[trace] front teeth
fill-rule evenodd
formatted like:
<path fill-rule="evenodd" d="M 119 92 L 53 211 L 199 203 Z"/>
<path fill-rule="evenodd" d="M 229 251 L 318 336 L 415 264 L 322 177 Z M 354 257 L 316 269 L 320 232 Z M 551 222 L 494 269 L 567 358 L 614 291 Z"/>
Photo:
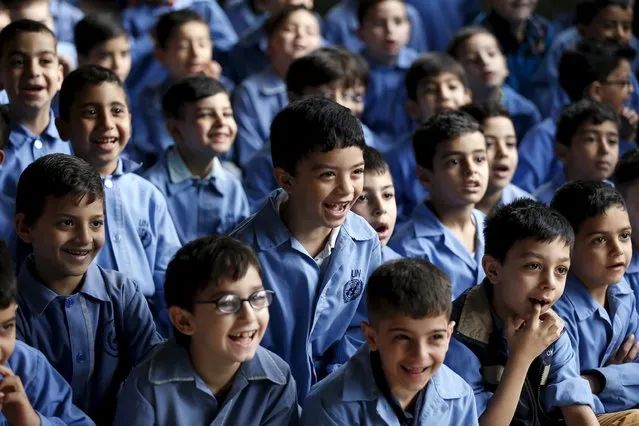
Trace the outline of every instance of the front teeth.
<path fill-rule="evenodd" d="M 83 256 L 88 254 L 89 252 L 89 250 L 64 250 L 68 253 L 75 256 Z"/>
<path fill-rule="evenodd" d="M 340 212 L 342 212 L 348 207 L 349 203 L 341 203 L 331 204 L 327 203 L 326 206 L 331 210 L 336 210 Z"/>
<path fill-rule="evenodd" d="M 245 332 L 237 334 L 231 334 L 229 335 L 233 338 L 248 338 L 252 339 L 255 335 L 258 332 L 256 331 L 252 331 L 250 332 Z"/>
<path fill-rule="evenodd" d="M 102 138 L 95 141 L 96 143 L 101 144 L 106 144 L 111 143 L 113 144 L 117 142 L 117 138 L 113 137 L 111 138 Z"/>

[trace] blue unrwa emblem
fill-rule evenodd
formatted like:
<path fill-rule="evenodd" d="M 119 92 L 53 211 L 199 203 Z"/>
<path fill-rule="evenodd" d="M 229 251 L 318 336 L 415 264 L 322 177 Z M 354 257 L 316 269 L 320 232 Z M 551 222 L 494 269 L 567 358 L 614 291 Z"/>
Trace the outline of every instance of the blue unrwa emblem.
<path fill-rule="evenodd" d="M 351 279 L 345 284 L 343 292 L 343 297 L 344 303 L 350 302 L 360 297 L 363 291 L 363 283 L 361 279 L 358 278 L 361 276 L 361 272 L 359 269 L 351 270 Z"/>

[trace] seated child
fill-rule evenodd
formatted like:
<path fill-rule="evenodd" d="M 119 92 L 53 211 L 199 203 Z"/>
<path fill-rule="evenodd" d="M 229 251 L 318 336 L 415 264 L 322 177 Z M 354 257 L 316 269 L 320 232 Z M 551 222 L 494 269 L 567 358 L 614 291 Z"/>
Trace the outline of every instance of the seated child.
<path fill-rule="evenodd" d="M 518 162 L 517 139 L 513 122 L 507 110 L 495 101 L 464 106 L 460 110 L 469 114 L 480 124 L 486 141 L 487 151 L 487 158 L 489 169 L 489 178 L 486 193 L 482 199 L 475 207 L 488 215 L 495 206 L 509 203 L 519 198 L 533 198 L 531 194 L 527 193 L 511 183 Z"/>
<path fill-rule="evenodd" d="M 449 320 L 451 309 L 451 282 L 444 273 L 428 262 L 417 259 L 402 259 L 382 265 L 369 278 L 366 293 L 369 317 L 361 326 L 367 343 L 342 367 L 314 387 L 304 402 L 302 425 L 339 424 L 466 425 L 478 425 L 473 389 L 443 363 L 454 326 Z"/>
<path fill-rule="evenodd" d="M 73 31 L 74 27 L 83 17 L 83 12 L 76 6 L 65 0 L 3 0 L 2 2 L 12 16 L 11 20 L 16 20 L 31 14 L 42 16 L 49 16 L 52 21 L 53 26 L 49 28 L 55 28 L 56 38 L 61 42 L 70 43 L 74 43 Z M 28 18 L 39 21 L 39 19 Z"/>
<path fill-rule="evenodd" d="M 451 279 L 453 287 L 453 297 L 457 297 L 467 289 L 481 282 L 484 276 L 481 266 L 481 260 L 484 253 L 483 228 L 485 215 L 474 207 L 485 195 L 489 176 L 486 143 L 479 124 L 468 114 L 460 112 L 449 112 L 435 115 L 416 131 L 413 138 L 413 144 L 417 166 L 417 178 L 430 195 L 416 206 L 409 221 L 397 230 L 388 245 L 403 257 L 413 257 L 426 259 L 442 269 Z"/>
<path fill-rule="evenodd" d="M 27 20 L 18 20 L 5 27 L 0 33 L 0 85 L 5 89 L 9 99 L 10 131 L 4 148 L 5 162 L 0 173 L 0 192 L 11 198 L 15 198 L 18 178 L 24 169 L 36 159 L 50 153 L 70 153 L 70 146 L 61 140 L 55 125 L 54 115 L 51 109 L 51 102 L 58 91 L 62 82 L 62 68 L 58 61 L 56 50 L 57 41 L 52 31 L 46 26 L 38 22 Z M 27 76 L 27 69 L 23 65 L 25 61 L 33 64 L 35 74 L 30 70 Z"/>
<path fill-rule="evenodd" d="M 569 338 L 563 332 L 563 321 L 550 309 L 563 292 L 570 263 L 570 251 L 574 244 L 574 233 L 568 221 L 555 211 L 534 200 L 522 199 L 497 207 L 488 217 L 485 228 L 485 255 L 482 262 L 486 275 L 484 282 L 468 291 L 453 302 L 452 320 L 456 326 L 444 363 L 465 379 L 474 389 L 479 423 L 483 425 L 504 424 L 554 424 L 563 418 L 567 426 L 599 425 L 592 410 L 593 400 L 587 381 L 579 377 L 578 363 Z"/>
<path fill-rule="evenodd" d="M 38 159 L 25 170 L 20 177 L 16 202 L 16 231 L 21 239 L 32 246 L 33 252 L 24 263 L 19 274 L 17 325 L 18 338 L 43 353 L 56 370 L 65 378 L 73 390 L 73 402 L 99 424 L 111 424 L 118 389 L 132 367 L 141 362 L 161 339 L 155 328 L 147 303 L 136 282 L 117 272 L 104 269 L 93 262 L 105 241 L 105 213 L 103 185 L 96 168 L 79 158 L 62 154 L 52 154 Z"/>
<path fill-rule="evenodd" d="M 589 99 L 584 99 L 566 107 L 559 118 L 555 140 L 556 155 L 563 164 L 563 171 L 558 172 L 551 180 L 538 188 L 534 195 L 541 202 L 549 204 L 554 194 L 564 183 L 576 180 L 604 180 L 610 178 L 614 171 L 619 157 L 619 124 L 617 116 L 612 109 L 605 105 Z"/>
<path fill-rule="evenodd" d="M 377 233 L 382 249 L 382 263 L 402 257 L 387 245 L 393 233 L 397 216 L 397 209 L 395 199 L 393 181 L 388 166 L 381 153 L 368 145 L 364 150 L 364 161 L 365 165 L 364 184 L 362 193 L 352 208 L 353 212 L 363 217 Z"/>
<path fill-rule="evenodd" d="M 287 6 L 267 20 L 266 27 L 270 65 L 249 77 L 238 86 L 233 97 L 233 110 L 238 123 L 237 152 L 237 164 L 244 169 L 252 156 L 263 147 L 269 137 L 271 121 L 288 102 L 286 86 L 284 81 L 291 63 L 296 59 L 302 57 L 321 46 L 320 24 L 316 15 L 304 6 Z"/>
<path fill-rule="evenodd" d="M 73 404 L 71 387 L 49 363 L 42 353 L 21 341 L 16 341 L 16 314 L 18 306 L 16 301 L 18 294 L 16 279 L 9 249 L 4 241 L 0 241 L 0 324 L 2 328 L 2 341 L 0 345 L 0 373 L 2 377 L 0 384 L 0 401 L 2 405 L 0 416 L 0 423 L 16 425 L 84 425 L 89 426 L 94 424 L 84 413 Z"/>
<path fill-rule="evenodd" d="M 116 426 L 170 425 L 251 424 L 298 425 L 298 413 L 296 386 L 288 365 L 277 355 L 259 346 L 269 321 L 269 307 L 276 295 L 262 286 L 262 271 L 258 260 L 251 248 L 229 237 L 204 237 L 190 242 L 180 249 L 167 268 L 165 295 L 173 330 L 173 338 L 162 345 L 147 360 L 132 371 L 120 394 L 115 421 Z"/>
<path fill-rule="evenodd" d="M 264 270 L 264 288 L 277 292 L 278 302 L 271 310 L 271 326 L 265 333 L 263 346 L 281 356 L 290 366 L 298 387 L 298 397 L 301 402 L 311 386 L 350 358 L 363 342 L 359 325 L 366 315 L 363 299 L 364 281 L 381 262 L 380 244 L 377 235 L 365 220 L 349 211 L 363 190 L 364 163 L 363 159 L 364 137 L 358 120 L 348 109 L 324 98 L 309 97 L 290 104 L 277 115 L 271 128 L 271 142 L 274 174 L 281 189 L 270 195 L 265 205 L 231 234 L 253 247 Z"/>
<path fill-rule="evenodd" d="M 522 138 L 527 131 L 541 120 L 541 115 L 534 104 L 504 83 L 509 73 L 504 55 L 495 36 L 484 27 L 477 26 L 464 28 L 455 34 L 449 45 L 448 52 L 464 67 L 474 102 L 479 103 L 490 101 L 499 102 L 509 113 L 516 130 L 518 139 Z"/>
<path fill-rule="evenodd" d="M 162 310 L 163 304 L 162 290 L 166 268 L 170 259 L 181 245 L 163 195 L 154 185 L 134 173 L 139 165 L 119 156 L 129 141 L 131 117 L 123 84 L 113 72 L 97 65 L 86 65 L 71 73 L 64 81 L 60 94 L 60 117 L 56 120 L 62 139 L 69 140 L 75 154 L 91 164 L 103 179 L 107 238 L 103 249 L 97 256 L 97 263 L 103 268 L 117 270 L 136 282 L 147 299 L 155 316 Z"/>
<path fill-rule="evenodd" d="M 163 106 L 168 128 L 176 144 L 165 153 L 162 159 L 142 175 L 161 191 L 166 198 L 168 208 L 182 244 L 206 235 L 222 235 L 232 230 L 238 223 L 249 215 L 249 204 L 240 181 L 222 166 L 218 158 L 228 152 L 234 142 L 237 129 L 229 96 L 221 83 L 207 76 L 191 76 L 173 85 L 163 97 Z"/>
<path fill-rule="evenodd" d="M 623 277 L 632 257 L 631 226 L 625 204 L 621 194 L 607 183 L 593 181 L 576 181 L 564 185 L 554 196 L 551 205 L 569 221 L 575 233 L 575 245 L 572 251 L 570 269 L 564 294 L 555 305 L 556 312 L 565 322 L 565 329 L 577 356 L 577 364 L 583 378 L 588 381 L 593 394 L 595 414 L 605 414 L 600 420 L 601 425 L 625 424 L 619 417 L 625 415 L 627 424 L 639 423 L 639 410 L 631 410 L 639 405 L 639 365 L 636 361 L 639 344 L 635 339 L 639 332 L 639 315 L 636 308 L 635 294 Z"/>

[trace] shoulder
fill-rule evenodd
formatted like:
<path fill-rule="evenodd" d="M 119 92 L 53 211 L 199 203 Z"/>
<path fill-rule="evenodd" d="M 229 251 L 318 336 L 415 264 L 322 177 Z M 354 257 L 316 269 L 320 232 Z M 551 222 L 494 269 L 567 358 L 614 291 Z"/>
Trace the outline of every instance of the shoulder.
<path fill-rule="evenodd" d="M 149 182 L 153 183 L 156 186 L 162 186 L 169 179 L 166 159 L 166 155 L 164 155 L 151 167 L 142 173 L 141 177 Z"/>
<path fill-rule="evenodd" d="M 48 363 L 44 355 L 38 350 L 19 340 L 16 340 L 14 350 L 7 362 L 8 365 L 15 374 L 21 377 L 23 380 L 27 377 L 33 377 Z"/>
<path fill-rule="evenodd" d="M 451 400 L 464 398 L 473 395 L 473 390 L 467 382 L 446 365 L 441 365 L 438 371 L 432 378 L 435 389 L 441 398 L 445 400 Z"/>
<path fill-rule="evenodd" d="M 356 241 L 362 241 L 377 240 L 377 234 L 367 221 L 360 216 L 351 211 L 347 215 L 346 219 L 342 225 L 344 230 Z"/>

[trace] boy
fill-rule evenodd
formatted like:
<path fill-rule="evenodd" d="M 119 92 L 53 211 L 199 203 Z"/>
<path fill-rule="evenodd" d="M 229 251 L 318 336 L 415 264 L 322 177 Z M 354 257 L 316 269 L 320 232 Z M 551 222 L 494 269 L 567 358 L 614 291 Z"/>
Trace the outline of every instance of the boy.
<path fill-rule="evenodd" d="M 92 421 L 72 403 L 71 387 L 56 371 L 39 351 L 16 339 L 17 284 L 9 250 L 5 242 L 0 240 L 0 322 L 2 329 L 0 371 L 3 377 L 0 387 L 0 402 L 2 403 L 1 424 L 24 425 L 46 424 L 65 425 L 95 425 Z"/>
<path fill-rule="evenodd" d="M 190 242 L 180 249 L 167 268 L 165 295 L 175 338 L 164 344 L 147 360 L 132 372 L 119 396 L 115 425 L 194 425 L 227 424 L 247 425 L 251 424 L 298 425 L 298 411 L 295 382 L 287 364 L 275 354 L 259 346 L 269 321 L 269 307 L 276 295 L 262 286 L 262 272 L 258 259 L 249 247 L 229 237 L 205 237 Z"/>
<path fill-rule="evenodd" d="M 582 376 L 589 382 L 595 404 L 594 411 L 599 414 L 607 413 L 599 419 L 601 424 L 624 424 L 619 417 L 624 416 L 628 423 L 639 422 L 639 410 L 630 410 L 639 404 L 639 365 L 636 361 L 639 344 L 634 340 L 639 332 L 639 315 L 636 309 L 635 297 L 630 287 L 623 277 L 632 256 L 631 227 L 627 211 L 621 194 L 607 183 L 594 181 L 577 181 L 564 185 L 557 193 L 550 204 L 569 221 L 576 235 L 565 292 L 555 305 L 556 312 L 565 322 L 565 328 L 577 355 L 577 363 Z M 611 416 L 616 417 L 616 422 L 612 422 Z"/>
<path fill-rule="evenodd" d="M 509 203 L 518 198 L 534 198 L 530 194 L 520 189 L 511 183 L 518 162 L 517 139 L 513 122 L 507 110 L 497 103 L 492 102 L 473 104 L 462 107 L 461 111 L 468 113 L 480 124 L 486 141 L 488 166 L 490 171 L 486 193 L 476 207 L 487 215 L 496 206 Z"/>
<path fill-rule="evenodd" d="M 366 291 L 369 319 L 361 324 L 367 343 L 341 368 L 314 387 L 304 403 L 302 425 L 335 424 L 353 424 L 478 425 L 473 389 L 443 363 L 454 325 L 449 319 L 451 308 L 451 283 L 447 276 L 430 263 L 417 259 L 405 259 L 391 262 L 381 266 L 370 277 Z"/>
<path fill-rule="evenodd" d="M 240 181 L 223 167 L 218 158 L 229 151 L 235 139 L 237 128 L 228 94 L 220 82 L 205 76 L 191 76 L 172 86 L 163 98 L 163 107 L 168 129 L 177 145 L 166 152 L 161 160 L 144 174 L 145 178 L 155 185 L 164 195 L 181 243 L 185 243 L 205 235 L 222 235 L 232 230 L 238 223 L 249 215 L 249 205 Z"/>
<path fill-rule="evenodd" d="M 74 403 L 99 424 L 111 424 L 117 391 L 131 368 L 142 360 L 161 339 L 156 330 L 146 302 L 136 283 L 118 272 L 103 269 L 92 262 L 100 250 L 105 240 L 104 222 L 105 218 L 104 191 L 101 179 L 94 167 L 79 158 L 62 154 L 53 154 L 40 158 L 24 170 L 19 182 L 16 203 L 16 231 L 19 237 L 33 248 L 33 253 L 24 263 L 18 278 L 19 286 L 17 330 L 19 339 L 41 351 L 53 366 L 72 386 Z"/>
<path fill-rule="evenodd" d="M 71 73 L 64 81 L 60 95 L 60 116 L 56 122 L 62 138 L 70 141 L 75 155 L 90 163 L 102 177 L 105 191 L 106 231 L 108 238 L 103 249 L 97 257 L 97 263 L 102 267 L 119 271 L 137 282 L 148 301 L 155 317 L 163 308 L 162 289 L 166 268 L 170 259 L 181 245 L 162 193 L 149 182 L 133 173 L 140 165 L 119 156 L 129 141 L 131 117 L 123 84 L 113 72 L 97 65 L 86 65 Z"/>
<path fill-rule="evenodd" d="M 567 426 L 599 425 L 592 410 L 593 400 L 587 381 L 579 377 L 578 364 L 569 339 L 562 331 L 562 321 L 550 308 L 562 294 L 570 263 L 570 250 L 574 243 L 574 234 L 567 220 L 550 208 L 530 199 L 519 199 L 510 204 L 499 206 L 487 218 L 485 230 L 486 249 L 482 262 L 486 275 L 484 282 L 468 291 L 453 302 L 453 311 L 451 319 L 457 324 L 444 362 L 469 383 L 474 389 L 479 423 L 483 425 L 504 424 L 536 425 L 553 423 L 563 419 Z"/>
<path fill-rule="evenodd" d="M 417 167 L 416 177 L 430 195 L 414 209 L 410 221 L 400 227 L 390 242 L 390 246 L 402 256 L 424 258 L 439 267 L 450 277 L 453 284 L 453 296 L 457 297 L 467 289 L 481 282 L 484 276 L 481 267 L 484 245 L 482 232 L 485 215 L 474 206 L 481 201 L 486 191 L 489 172 L 487 160 L 486 143 L 479 124 L 468 114 L 460 112 L 448 112 L 435 115 L 416 131 L 413 138 L 413 145 Z"/>
<path fill-rule="evenodd" d="M 489 101 L 500 102 L 509 112 L 516 130 L 518 138 L 522 138 L 527 131 L 541 120 L 541 114 L 533 103 L 516 92 L 504 83 L 509 73 L 504 55 L 495 36 L 484 27 L 476 26 L 463 28 L 453 36 L 449 44 L 448 53 L 457 59 L 464 68 L 469 82 L 469 87 L 473 96 L 473 102 L 480 103 Z"/>
<path fill-rule="evenodd" d="M 619 124 L 617 116 L 611 108 L 592 100 L 584 99 L 566 107 L 560 116 L 557 128 L 555 148 L 557 157 L 563 164 L 563 171 L 558 172 L 550 181 L 538 188 L 534 195 L 541 202 L 549 204 L 556 190 L 565 183 L 575 180 L 604 180 L 609 178 L 614 172 L 619 156 Z"/>
<path fill-rule="evenodd" d="M 73 27 L 83 18 L 83 12 L 75 6 L 64 0 L 3 0 L 3 6 L 6 7 L 12 20 L 22 19 L 28 16 L 34 16 L 46 17 L 47 20 L 51 20 L 51 24 L 50 28 L 55 28 L 56 37 L 59 41 L 67 43 L 73 43 Z M 38 21 L 41 19 L 28 18 Z"/>
<path fill-rule="evenodd" d="M 366 146 L 364 150 L 364 156 L 365 170 L 363 192 L 352 207 L 352 211 L 363 217 L 377 233 L 382 249 L 382 263 L 402 257 L 387 245 L 393 233 L 397 216 L 397 210 L 394 193 L 393 181 L 388 166 L 380 152 L 371 147 Z"/>
<path fill-rule="evenodd" d="M 351 356 L 363 341 L 358 326 L 366 315 L 363 299 L 364 281 L 381 260 L 379 239 L 373 229 L 360 217 L 349 211 L 362 192 L 364 171 L 363 150 L 365 144 L 360 124 L 348 109 L 324 98 L 309 97 L 290 104 L 277 115 L 271 128 L 271 143 L 274 174 L 281 189 L 271 194 L 265 205 L 231 234 L 254 248 L 264 271 L 264 287 L 278 293 L 279 303 L 271 309 L 271 326 L 264 335 L 263 346 L 276 353 L 289 363 L 298 388 L 298 399 L 302 400 L 312 384 L 320 380 Z"/>
<path fill-rule="evenodd" d="M 62 82 L 62 67 L 59 63 L 56 48 L 57 41 L 52 31 L 41 23 L 27 20 L 18 20 L 5 27 L 0 34 L 0 83 L 7 93 L 9 100 L 10 131 L 8 140 L 4 149 L 6 158 L 0 178 L 0 192 L 15 199 L 18 178 L 24 169 L 36 159 L 49 153 L 70 153 L 70 147 L 61 140 L 55 125 L 54 115 L 51 109 L 51 102 L 58 91 Z"/>

